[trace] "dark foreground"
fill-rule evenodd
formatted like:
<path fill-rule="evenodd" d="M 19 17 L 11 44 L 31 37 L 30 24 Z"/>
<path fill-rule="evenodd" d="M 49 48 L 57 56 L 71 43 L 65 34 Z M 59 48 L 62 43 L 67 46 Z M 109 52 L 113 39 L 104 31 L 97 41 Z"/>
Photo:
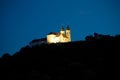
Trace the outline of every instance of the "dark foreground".
<path fill-rule="evenodd" d="M 114 37 L 103 36 L 102 38 L 98 39 L 92 39 L 88 37 L 86 40 L 87 41 L 77 41 L 68 43 L 48 44 L 44 44 L 32 47 L 26 46 L 22 48 L 21 49 L 18 53 L 17 51 L 13 56 L 11 56 L 8 54 L 3 55 L 2 59 L 1 57 L 0 60 L 0 80 L 71 80 L 103 80 L 105 76 L 104 71 L 105 71 L 104 66 L 106 57 L 103 55 L 108 55 L 109 53 L 113 53 L 115 54 L 120 53 L 119 48 L 120 50 L 120 36 Z"/>

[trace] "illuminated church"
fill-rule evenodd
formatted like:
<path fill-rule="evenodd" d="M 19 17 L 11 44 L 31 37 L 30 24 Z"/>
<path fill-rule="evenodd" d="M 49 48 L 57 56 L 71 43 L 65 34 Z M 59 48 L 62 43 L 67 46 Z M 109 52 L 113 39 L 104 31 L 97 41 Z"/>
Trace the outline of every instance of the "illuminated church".
<path fill-rule="evenodd" d="M 59 43 L 70 42 L 71 41 L 71 37 L 70 30 L 69 26 L 66 27 L 66 29 L 65 31 L 63 25 L 60 31 L 61 32 L 50 32 L 47 36 L 47 43 Z"/>
<path fill-rule="evenodd" d="M 29 47 L 30 45 L 31 47 L 33 46 L 49 43 L 47 44 L 52 43 L 60 43 L 71 42 L 71 38 L 70 29 L 68 25 L 66 28 L 66 29 L 65 31 L 63 25 L 61 29 L 59 32 L 51 32 L 45 36 L 47 37 L 45 38 L 37 39 L 33 40 L 29 43 Z"/>

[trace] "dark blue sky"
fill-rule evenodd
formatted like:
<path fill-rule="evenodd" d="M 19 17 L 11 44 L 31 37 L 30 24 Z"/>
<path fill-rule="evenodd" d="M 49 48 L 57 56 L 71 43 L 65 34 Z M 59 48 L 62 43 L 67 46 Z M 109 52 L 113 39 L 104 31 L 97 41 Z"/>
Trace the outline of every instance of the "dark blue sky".
<path fill-rule="evenodd" d="M 66 27 L 66 25 L 69 25 L 71 30 L 71 33 L 72 41 L 80 40 L 84 40 L 85 36 L 92 34 L 95 32 L 102 34 L 106 34 L 113 35 L 120 34 L 120 0 L 0 0 L 0 56 L 4 54 L 5 53 L 10 53 L 11 55 L 18 51 L 21 48 L 28 44 L 31 40 L 39 38 L 44 38 L 50 32 L 58 32 L 60 29 L 62 25 Z"/>

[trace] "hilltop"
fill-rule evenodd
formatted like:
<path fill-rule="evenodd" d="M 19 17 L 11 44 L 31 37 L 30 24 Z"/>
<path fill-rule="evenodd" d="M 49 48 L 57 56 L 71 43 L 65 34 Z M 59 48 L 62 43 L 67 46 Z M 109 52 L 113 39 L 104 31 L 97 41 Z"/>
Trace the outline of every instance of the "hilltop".
<path fill-rule="evenodd" d="M 77 80 L 102 80 L 104 77 L 104 69 L 105 55 L 108 55 L 109 53 L 113 53 L 115 54 L 120 53 L 119 48 L 120 50 L 120 35 L 113 36 L 105 35 L 94 34 L 94 36 L 86 36 L 84 41 L 76 41 L 64 43 L 43 44 L 30 47 L 28 45 L 22 48 L 21 49 L 20 51 L 11 56 L 8 54 L 3 55 L 1 59 L 0 57 L 0 73 L 1 79 L 6 80 L 23 80 L 21 79 L 30 80 L 70 80 L 68 79 Z"/>

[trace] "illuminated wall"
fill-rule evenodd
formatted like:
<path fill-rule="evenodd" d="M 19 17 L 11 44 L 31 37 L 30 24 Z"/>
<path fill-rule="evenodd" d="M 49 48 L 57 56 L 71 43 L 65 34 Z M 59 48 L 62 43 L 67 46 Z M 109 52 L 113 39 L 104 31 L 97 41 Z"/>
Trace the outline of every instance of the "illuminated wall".
<path fill-rule="evenodd" d="M 57 35 L 59 34 L 48 34 L 47 37 L 47 43 L 57 43 L 70 42 L 71 41 L 70 30 L 68 30 L 67 28 L 66 33 L 64 31 L 60 31 L 59 36 Z"/>

